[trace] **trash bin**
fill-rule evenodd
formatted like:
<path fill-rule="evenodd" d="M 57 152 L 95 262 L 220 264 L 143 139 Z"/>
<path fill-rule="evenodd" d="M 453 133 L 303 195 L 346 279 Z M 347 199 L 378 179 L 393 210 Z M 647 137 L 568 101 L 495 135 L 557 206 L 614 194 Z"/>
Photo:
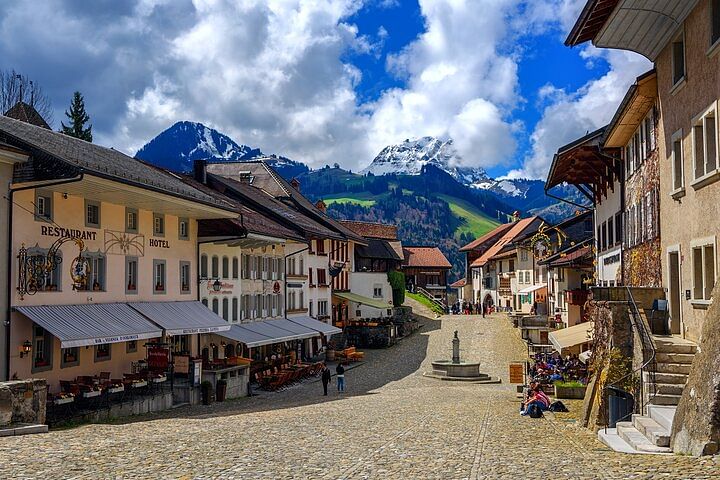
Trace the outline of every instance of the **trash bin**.
<path fill-rule="evenodd" d="M 611 386 L 607 387 L 608 393 L 608 409 L 609 413 L 608 424 L 608 428 L 615 428 L 618 421 L 629 421 L 630 418 L 634 410 L 634 398 L 632 394 L 617 387 Z"/>

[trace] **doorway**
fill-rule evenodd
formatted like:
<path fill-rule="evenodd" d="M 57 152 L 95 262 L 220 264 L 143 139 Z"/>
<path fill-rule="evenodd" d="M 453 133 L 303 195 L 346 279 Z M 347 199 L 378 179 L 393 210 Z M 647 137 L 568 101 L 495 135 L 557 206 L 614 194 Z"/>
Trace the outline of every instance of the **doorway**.
<path fill-rule="evenodd" d="M 670 333 L 676 335 L 681 334 L 681 288 L 680 265 L 680 254 L 678 250 L 668 252 L 669 293 L 670 307 L 669 311 L 670 315 Z"/>

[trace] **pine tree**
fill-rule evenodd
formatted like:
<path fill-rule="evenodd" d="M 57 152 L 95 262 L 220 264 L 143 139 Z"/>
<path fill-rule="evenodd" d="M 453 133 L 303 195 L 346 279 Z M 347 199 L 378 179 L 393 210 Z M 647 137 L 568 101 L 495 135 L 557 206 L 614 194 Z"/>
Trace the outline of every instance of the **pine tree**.
<path fill-rule="evenodd" d="M 61 122 L 62 127 L 61 132 L 67 135 L 81 139 L 92 143 L 92 124 L 85 128 L 86 123 L 89 121 L 89 117 L 85 110 L 84 99 L 80 92 L 76 91 L 74 93 L 69 112 L 65 110 L 65 114 L 70 121 L 70 125 L 68 126 Z"/>

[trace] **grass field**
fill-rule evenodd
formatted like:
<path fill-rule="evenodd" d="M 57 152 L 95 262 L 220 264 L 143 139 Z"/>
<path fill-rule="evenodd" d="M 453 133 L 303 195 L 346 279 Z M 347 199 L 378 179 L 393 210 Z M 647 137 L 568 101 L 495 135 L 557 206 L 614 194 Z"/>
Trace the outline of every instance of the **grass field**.
<path fill-rule="evenodd" d="M 456 235 L 463 233 L 469 233 L 476 238 L 481 236 L 495 228 L 500 222 L 487 216 L 476 207 L 466 201 L 445 195 L 439 195 L 437 196 L 449 204 L 451 211 L 456 215 L 465 219 L 467 222 L 456 231 Z"/>
<path fill-rule="evenodd" d="M 373 198 L 374 196 L 368 192 L 360 192 L 358 193 L 350 193 L 337 194 L 337 196 L 331 195 L 323 198 L 323 201 L 329 206 L 334 203 L 341 204 L 345 204 L 350 203 L 359 205 L 365 207 L 372 207 L 376 202 Z"/>
<path fill-rule="evenodd" d="M 424 305 L 430 309 L 437 314 L 442 315 L 445 313 L 438 305 L 432 302 L 422 295 L 418 294 L 411 293 L 406 291 L 406 296 Z"/>

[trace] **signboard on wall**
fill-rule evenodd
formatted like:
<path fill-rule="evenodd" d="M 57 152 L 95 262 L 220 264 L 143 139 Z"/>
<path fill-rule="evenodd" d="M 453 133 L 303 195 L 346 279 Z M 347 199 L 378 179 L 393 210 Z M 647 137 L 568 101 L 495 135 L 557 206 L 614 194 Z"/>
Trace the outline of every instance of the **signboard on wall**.
<path fill-rule="evenodd" d="M 152 370 L 164 371 L 167 370 L 168 366 L 169 349 L 161 347 L 149 347 L 147 357 L 148 363 L 148 367 Z"/>
<path fill-rule="evenodd" d="M 190 374 L 190 357 L 182 355 L 174 355 L 174 372 L 182 374 Z"/>

